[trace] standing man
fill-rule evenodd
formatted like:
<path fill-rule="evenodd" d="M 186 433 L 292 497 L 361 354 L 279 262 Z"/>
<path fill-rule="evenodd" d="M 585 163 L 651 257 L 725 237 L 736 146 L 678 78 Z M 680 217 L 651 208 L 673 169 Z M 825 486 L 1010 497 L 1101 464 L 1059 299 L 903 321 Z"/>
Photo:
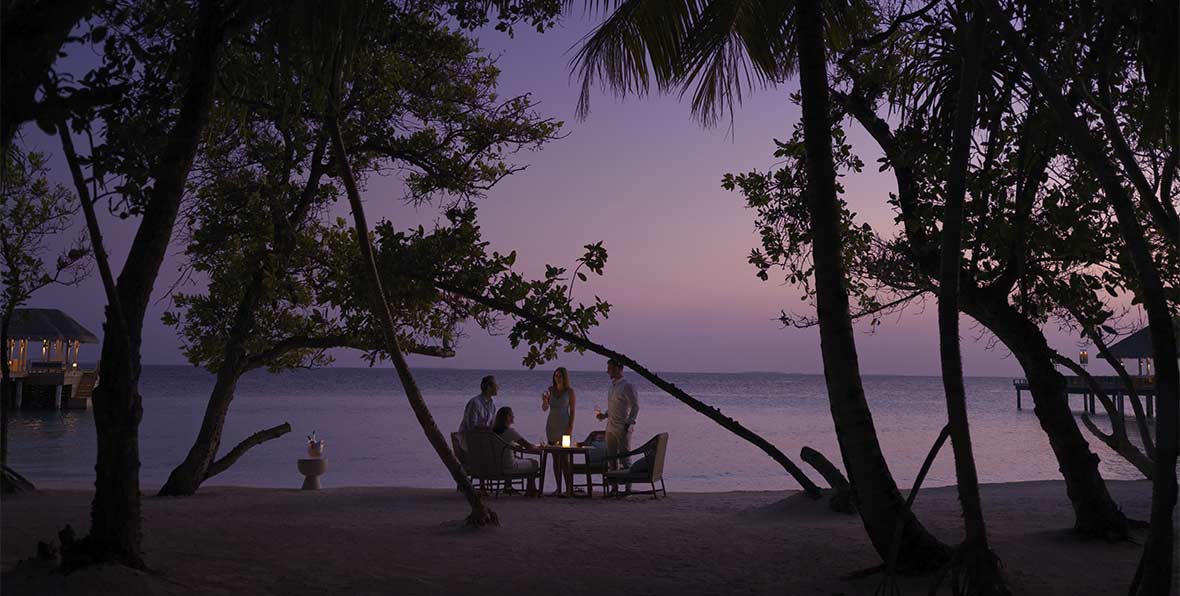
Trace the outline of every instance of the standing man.
<path fill-rule="evenodd" d="M 498 385 L 493 375 L 487 375 L 481 381 L 481 393 L 470 399 L 466 405 L 459 429 L 459 433 L 479 429 L 490 430 L 493 424 L 496 409 L 492 399 L 498 392 Z"/>
<path fill-rule="evenodd" d="M 608 457 L 630 451 L 632 432 L 639 409 L 636 391 L 631 384 L 623 378 L 623 365 L 612 358 L 607 364 L 607 371 L 612 381 L 608 394 L 607 413 L 597 412 L 596 417 L 600 420 L 606 419 L 606 448 Z M 621 463 L 622 469 L 630 466 L 629 458 L 622 458 Z M 619 469 L 620 460 L 611 460 L 611 469 Z"/>

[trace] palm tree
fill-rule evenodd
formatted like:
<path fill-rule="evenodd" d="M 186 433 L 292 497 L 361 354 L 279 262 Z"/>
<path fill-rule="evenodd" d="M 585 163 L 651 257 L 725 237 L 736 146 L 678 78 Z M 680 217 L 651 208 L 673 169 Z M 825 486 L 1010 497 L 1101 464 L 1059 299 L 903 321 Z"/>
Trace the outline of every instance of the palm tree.
<path fill-rule="evenodd" d="M 831 129 L 826 46 L 857 27 L 864 15 L 845 6 L 835 7 L 813 0 L 775 3 L 717 0 L 707 3 L 622 0 L 603 24 L 585 42 L 575 59 L 580 65 L 584 88 L 579 112 L 586 113 L 589 88 L 594 79 L 602 79 L 618 94 L 643 93 L 653 81 L 660 90 L 686 90 L 696 83 L 692 104 L 695 114 L 711 123 L 728 107 L 741 100 L 741 73 L 746 73 L 746 84 L 779 82 L 798 70 L 802 100 L 808 200 L 811 215 L 817 303 L 823 359 L 830 406 L 842 455 L 868 537 L 884 560 L 888 555 L 896 527 L 902 528 L 897 564 L 900 570 L 922 570 L 940 566 L 949 557 L 949 549 L 926 530 L 905 504 L 883 456 L 861 382 L 846 289 Z"/>
<path fill-rule="evenodd" d="M 952 565 L 952 590 L 958 594 L 1009 594 L 999 571 L 998 559 L 990 552 L 980 498 L 977 473 L 973 455 L 967 414 L 960 348 L 958 290 L 962 256 L 962 234 L 967 171 L 975 121 L 981 65 L 980 51 L 983 27 L 979 17 L 971 17 L 961 35 L 964 47 L 955 112 L 943 223 L 938 311 L 941 364 L 955 464 L 958 492 L 966 528 L 966 537 L 955 553 Z"/>

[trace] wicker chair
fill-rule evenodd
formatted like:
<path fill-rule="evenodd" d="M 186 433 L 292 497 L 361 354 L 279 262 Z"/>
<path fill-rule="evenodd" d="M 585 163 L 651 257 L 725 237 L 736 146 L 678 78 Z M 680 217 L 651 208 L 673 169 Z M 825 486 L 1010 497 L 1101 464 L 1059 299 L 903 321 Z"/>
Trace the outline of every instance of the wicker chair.
<path fill-rule="evenodd" d="M 460 439 L 466 445 L 466 471 L 481 491 L 491 492 L 497 497 L 502 490 L 514 488 L 519 481 L 521 491 L 526 491 L 526 483 L 530 478 L 534 479 L 540 476 L 539 465 L 526 469 L 508 469 L 504 463 L 507 453 L 515 455 L 526 453 L 523 448 L 508 443 L 495 433 L 485 430 L 467 431 Z"/>
<path fill-rule="evenodd" d="M 575 461 L 573 465 L 573 475 L 574 481 L 572 485 L 575 489 L 586 489 L 587 493 L 592 495 L 595 475 L 599 476 L 599 483 L 602 484 L 602 476 L 605 471 L 605 460 L 600 457 L 596 459 L 588 455 L 585 461 L 580 463 Z M 597 430 L 589 433 L 581 445 L 585 446 L 597 443 L 602 444 L 603 451 L 605 451 L 605 431 Z M 582 483 L 576 482 L 580 475 L 586 481 Z M 605 483 L 603 487 L 605 492 Z"/>
<path fill-rule="evenodd" d="M 603 473 L 604 489 L 607 484 L 612 486 L 616 496 L 623 497 L 632 494 L 649 494 L 658 499 L 660 494 L 667 495 L 662 475 L 668 440 L 668 433 L 660 433 L 638 448 L 627 453 L 604 457 L 604 463 L 629 457 L 641 455 L 644 457 L 633 462 L 629 468 L 624 470 L 609 470 Z M 651 486 L 651 490 L 632 491 L 632 485 L 646 483 Z M 627 489 L 621 493 L 618 489 L 619 485 L 625 485 Z M 657 481 L 661 484 L 658 490 L 655 485 Z"/>
<path fill-rule="evenodd" d="M 463 438 L 459 432 L 453 432 L 451 435 L 451 444 L 452 450 L 460 464 L 462 470 L 464 474 L 470 480 L 470 475 L 467 471 L 466 450 Z"/>

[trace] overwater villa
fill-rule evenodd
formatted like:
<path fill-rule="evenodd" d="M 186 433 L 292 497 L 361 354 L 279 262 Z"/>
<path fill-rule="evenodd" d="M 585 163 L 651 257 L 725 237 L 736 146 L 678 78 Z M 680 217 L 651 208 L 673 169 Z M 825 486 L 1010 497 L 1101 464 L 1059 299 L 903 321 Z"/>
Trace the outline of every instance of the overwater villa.
<path fill-rule="evenodd" d="M 1134 360 L 1137 365 L 1135 369 L 1128 369 L 1135 394 L 1144 399 L 1146 416 L 1154 416 L 1156 393 L 1150 327 L 1145 327 L 1109 347 L 1112 356 L 1123 362 Z M 1118 376 L 1105 376 L 1093 375 L 1094 379 L 1105 393 L 1114 400 L 1117 411 L 1121 414 L 1126 414 L 1125 399 L 1129 393 L 1126 383 Z M 1096 413 L 1097 407 L 1097 400 L 1090 385 L 1084 378 L 1077 376 L 1066 376 L 1066 395 L 1082 395 L 1083 412 Z M 1029 391 L 1029 384 L 1026 379 L 1020 378 L 1013 381 L 1017 394 L 1017 408 L 1022 410 L 1022 391 Z M 1082 366 L 1088 365 L 1090 353 L 1084 350 L 1079 352 L 1078 361 Z M 1176 319 L 1174 325 L 1180 334 L 1180 319 Z"/>
<path fill-rule="evenodd" d="M 15 310 L 9 333 L 9 370 L 16 385 L 13 406 L 18 409 L 25 408 L 85 409 L 89 407 L 91 393 L 97 382 L 97 371 L 80 369 L 78 362 L 81 345 L 85 343 L 98 343 L 98 337 L 60 309 L 21 308 Z"/>

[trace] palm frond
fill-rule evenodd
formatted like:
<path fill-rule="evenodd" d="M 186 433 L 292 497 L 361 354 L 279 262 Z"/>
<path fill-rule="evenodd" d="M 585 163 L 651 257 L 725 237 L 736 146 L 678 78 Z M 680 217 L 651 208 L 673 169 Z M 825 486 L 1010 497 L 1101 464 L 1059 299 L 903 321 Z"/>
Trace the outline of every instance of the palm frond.
<path fill-rule="evenodd" d="M 604 22 L 585 38 L 571 64 L 582 80 L 577 116 L 584 117 L 588 114 L 591 85 L 600 80 L 619 97 L 650 92 L 653 85 L 661 92 L 678 91 L 681 96 L 692 93 L 691 110 L 704 125 L 712 125 L 741 103 L 744 91 L 780 83 L 795 71 L 794 0 L 590 0 L 590 10 L 609 14 Z M 852 35 L 870 27 L 876 16 L 868 0 L 829 0 L 825 3 L 826 37 L 835 49 L 847 44 Z"/>
<path fill-rule="evenodd" d="M 741 103 L 743 90 L 780 82 L 794 70 L 792 14 L 794 3 L 789 0 L 713 0 L 703 9 L 701 17 L 692 29 L 683 52 L 684 72 L 679 84 L 682 96 L 693 88 L 692 111 L 703 124 L 712 125 Z"/>
<path fill-rule="evenodd" d="M 629 94 L 643 95 L 650 91 L 653 81 L 658 90 L 666 91 L 678 81 L 683 70 L 682 50 L 690 30 L 699 19 L 700 6 L 696 0 L 623 0 L 615 2 L 590 2 L 590 9 L 610 13 L 606 20 L 583 39 L 579 50 L 571 61 L 571 71 L 577 71 L 582 83 L 577 110 L 578 117 L 585 117 L 589 111 L 590 88 L 597 79 L 621 98 Z"/>

